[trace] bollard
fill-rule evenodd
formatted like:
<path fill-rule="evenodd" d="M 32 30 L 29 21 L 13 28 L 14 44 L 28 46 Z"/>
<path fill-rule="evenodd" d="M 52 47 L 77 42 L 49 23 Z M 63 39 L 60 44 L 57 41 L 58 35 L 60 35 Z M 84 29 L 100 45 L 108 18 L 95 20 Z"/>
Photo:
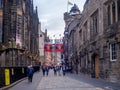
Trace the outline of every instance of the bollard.
<path fill-rule="evenodd" d="M 5 83 L 6 87 L 8 85 L 10 85 L 10 70 L 9 69 L 5 69 Z"/>

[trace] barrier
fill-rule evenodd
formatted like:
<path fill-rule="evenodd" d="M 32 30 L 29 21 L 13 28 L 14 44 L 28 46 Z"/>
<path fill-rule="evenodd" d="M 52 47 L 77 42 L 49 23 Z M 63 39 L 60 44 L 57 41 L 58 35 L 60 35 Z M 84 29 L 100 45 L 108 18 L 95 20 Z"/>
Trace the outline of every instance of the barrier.
<path fill-rule="evenodd" d="M 3 88 L 1 87 L 7 86 L 25 77 L 27 77 L 27 67 L 0 67 L 0 88 Z M 39 70 L 39 66 L 35 66 L 33 67 L 35 72 Z"/>

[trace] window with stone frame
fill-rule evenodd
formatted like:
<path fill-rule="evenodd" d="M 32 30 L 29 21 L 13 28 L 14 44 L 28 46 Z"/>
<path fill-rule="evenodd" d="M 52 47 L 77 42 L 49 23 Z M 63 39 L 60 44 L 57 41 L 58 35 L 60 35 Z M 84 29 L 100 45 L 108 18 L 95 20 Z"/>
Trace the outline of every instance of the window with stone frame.
<path fill-rule="evenodd" d="M 108 26 L 109 26 L 111 22 L 109 21 L 111 21 L 110 18 L 110 5 L 108 5 L 107 10 L 107 22 Z"/>
<path fill-rule="evenodd" d="M 115 23 L 116 21 L 120 21 L 120 0 L 116 0 L 118 1 L 114 1 L 108 4 L 107 9 L 107 20 L 108 26 L 111 24 Z"/>
<path fill-rule="evenodd" d="M 112 13 L 113 19 L 113 23 L 115 23 L 116 15 L 115 8 L 116 10 L 115 3 L 114 1 L 112 4 Z"/>
<path fill-rule="evenodd" d="M 84 34 L 84 41 L 88 40 L 87 39 L 87 33 L 88 31 L 87 20 L 84 25 L 85 30 L 84 31 L 83 36 Z"/>
<path fill-rule="evenodd" d="M 91 32 L 90 30 L 91 34 L 91 37 L 95 37 L 97 34 L 99 30 L 99 17 L 98 10 L 96 10 L 91 16 L 91 21 L 90 26 Z"/>
<path fill-rule="evenodd" d="M 110 61 L 116 61 L 117 59 L 117 44 L 115 43 L 111 43 L 110 46 Z"/>
<path fill-rule="evenodd" d="M 82 28 L 79 32 L 79 38 L 81 42 L 82 39 Z"/>

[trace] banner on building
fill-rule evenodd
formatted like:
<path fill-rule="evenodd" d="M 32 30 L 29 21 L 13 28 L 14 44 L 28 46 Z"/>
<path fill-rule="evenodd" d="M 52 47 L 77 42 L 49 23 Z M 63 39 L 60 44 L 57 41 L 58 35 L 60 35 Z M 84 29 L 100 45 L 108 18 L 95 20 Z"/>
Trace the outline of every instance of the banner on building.
<path fill-rule="evenodd" d="M 52 52 L 52 44 L 44 44 L 44 52 Z"/>
<path fill-rule="evenodd" d="M 58 44 L 54 45 L 56 46 L 56 52 L 62 52 L 63 50 L 63 44 L 59 43 L 61 44 Z"/>

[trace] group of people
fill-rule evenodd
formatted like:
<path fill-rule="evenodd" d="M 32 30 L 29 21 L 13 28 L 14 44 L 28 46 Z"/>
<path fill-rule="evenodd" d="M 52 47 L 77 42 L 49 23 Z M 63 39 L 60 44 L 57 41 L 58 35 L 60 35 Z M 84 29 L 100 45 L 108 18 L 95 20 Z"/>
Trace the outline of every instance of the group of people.
<path fill-rule="evenodd" d="M 66 69 L 65 65 L 57 66 L 53 66 L 51 67 L 43 65 L 42 68 L 43 76 L 46 76 L 44 75 L 48 76 L 50 68 L 51 69 L 53 69 L 55 77 L 58 73 L 59 76 L 61 76 L 61 69 L 63 73 L 63 76 L 65 76 Z"/>
<path fill-rule="evenodd" d="M 48 76 L 50 68 L 51 69 L 53 69 L 55 77 L 58 73 L 59 76 L 61 76 L 61 69 L 64 77 L 65 76 L 66 70 L 66 69 L 65 65 L 57 66 L 50 67 L 48 66 L 43 65 L 41 69 L 42 69 L 43 75 L 44 77 L 45 75 Z M 34 67 L 33 69 L 32 65 L 30 65 L 27 67 L 27 71 L 28 81 L 31 82 L 32 82 L 32 80 L 34 72 Z"/>

